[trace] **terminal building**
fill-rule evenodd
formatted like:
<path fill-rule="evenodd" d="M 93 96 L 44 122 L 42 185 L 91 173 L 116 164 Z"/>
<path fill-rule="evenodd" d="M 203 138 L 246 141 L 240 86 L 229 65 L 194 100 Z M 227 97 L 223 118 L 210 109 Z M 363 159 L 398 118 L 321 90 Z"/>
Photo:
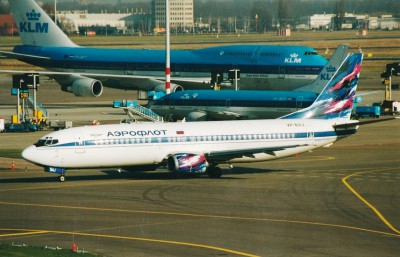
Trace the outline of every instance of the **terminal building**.
<path fill-rule="evenodd" d="M 141 10 L 131 10 L 124 13 L 88 13 L 84 11 L 57 12 L 57 20 L 62 26 L 63 30 L 69 33 L 78 33 L 81 35 L 112 35 L 119 34 L 142 33 L 146 34 L 152 32 L 151 19 L 151 14 L 146 13 Z"/>
<path fill-rule="evenodd" d="M 169 0 L 170 10 L 170 27 L 172 30 L 176 30 L 180 32 L 187 32 L 192 30 L 194 26 L 194 15 L 193 0 Z M 152 9 L 154 20 L 155 29 L 165 28 L 166 22 L 166 11 L 165 0 L 152 0 Z"/>
<path fill-rule="evenodd" d="M 315 14 L 308 17 L 308 24 L 303 23 L 297 28 L 302 29 L 324 29 L 328 30 L 347 29 L 381 29 L 386 30 L 399 29 L 400 19 L 391 17 L 393 15 L 384 15 L 377 17 L 372 17 L 368 15 L 359 14 L 346 13 L 342 20 L 341 26 L 339 29 L 337 26 L 338 22 L 337 19 L 336 14 Z"/>
<path fill-rule="evenodd" d="M 142 33 L 147 34 L 165 32 L 166 16 L 165 0 L 152 0 L 151 9 L 150 13 L 146 13 L 141 10 L 128 10 L 124 13 L 88 13 L 85 11 L 79 11 L 57 12 L 57 21 L 61 23 L 64 30 L 69 33 L 77 33 L 85 35 L 89 35 L 100 34 L 104 35 L 119 34 Z M 178 33 L 192 31 L 194 26 L 193 0 L 169 0 L 170 10 L 170 28 Z"/>

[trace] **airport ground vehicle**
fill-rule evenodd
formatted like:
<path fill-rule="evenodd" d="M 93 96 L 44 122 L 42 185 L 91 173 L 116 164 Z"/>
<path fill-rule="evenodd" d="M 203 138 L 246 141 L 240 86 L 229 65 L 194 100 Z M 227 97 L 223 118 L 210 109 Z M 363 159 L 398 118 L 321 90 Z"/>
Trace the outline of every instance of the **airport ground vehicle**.
<path fill-rule="evenodd" d="M 380 103 L 376 103 L 373 105 L 379 105 L 381 110 L 381 114 L 384 115 L 396 115 L 400 114 L 400 101 L 394 100 L 384 100 L 384 101 Z"/>
<path fill-rule="evenodd" d="M 43 130 L 43 126 L 40 124 L 31 123 L 30 121 L 24 121 L 26 122 L 16 123 L 9 123 L 5 124 L 5 131 L 8 132 L 32 132 L 36 131 Z"/>
<path fill-rule="evenodd" d="M 380 106 L 357 106 L 356 109 L 356 117 L 357 119 L 362 118 L 372 117 L 375 118 L 379 118 L 381 114 L 381 110 Z"/>

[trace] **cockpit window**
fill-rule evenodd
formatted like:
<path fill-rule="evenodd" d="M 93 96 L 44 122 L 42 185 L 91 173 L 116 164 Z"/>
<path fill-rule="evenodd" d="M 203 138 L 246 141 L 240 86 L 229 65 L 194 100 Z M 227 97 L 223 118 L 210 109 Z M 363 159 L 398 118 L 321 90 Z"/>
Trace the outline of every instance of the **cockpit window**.
<path fill-rule="evenodd" d="M 45 137 L 47 138 L 39 139 L 37 143 L 33 144 L 37 147 L 48 146 L 54 145 L 58 143 L 58 139 L 54 139 L 51 137 Z"/>
<path fill-rule="evenodd" d="M 316 52 L 309 51 L 305 52 L 306 57 L 308 55 L 318 55 L 318 53 Z"/>

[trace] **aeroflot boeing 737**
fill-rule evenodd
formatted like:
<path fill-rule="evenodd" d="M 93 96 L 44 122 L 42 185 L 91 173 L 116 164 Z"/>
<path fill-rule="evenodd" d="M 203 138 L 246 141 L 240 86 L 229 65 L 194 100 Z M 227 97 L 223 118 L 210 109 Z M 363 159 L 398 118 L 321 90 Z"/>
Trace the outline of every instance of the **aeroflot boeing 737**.
<path fill-rule="evenodd" d="M 97 168 L 115 167 L 120 168 L 132 167 L 167 166 L 170 171 L 186 173 L 207 173 L 212 177 L 219 177 L 222 171 L 216 165 L 223 163 L 251 162 L 272 160 L 289 156 L 332 144 L 338 139 L 355 133 L 358 127 L 358 122 L 350 120 L 363 54 L 357 53 L 349 55 L 323 91 L 311 106 L 278 119 L 272 120 L 226 121 L 183 123 L 149 123 L 105 125 L 72 128 L 51 133 L 43 137 L 35 144 L 25 149 L 22 153 L 22 157 L 31 162 L 44 167 L 46 171 L 60 173 L 60 180 L 64 182 L 66 169 Z"/>
<path fill-rule="evenodd" d="M 19 29 L 22 45 L 15 47 L 12 52 L 0 50 L 0 54 L 37 66 L 42 67 L 48 70 L 37 72 L 55 79 L 61 86 L 62 91 L 72 92 L 77 96 L 100 96 L 103 90 L 103 86 L 122 89 L 138 89 L 148 91 L 165 91 L 165 50 L 106 49 L 81 47 L 74 44 L 33 0 L 9 0 L 16 24 Z M 235 45 L 231 46 L 222 46 L 193 50 L 171 50 L 171 92 L 187 89 L 210 89 L 211 74 L 220 74 L 221 78 L 227 78 L 229 69 L 241 69 L 241 78 L 238 85 L 240 89 L 259 90 L 292 90 L 298 87 L 309 83 L 316 78 L 327 61 L 312 48 L 303 46 L 244 45 Z M 227 80 L 221 85 L 233 88 L 232 83 Z M 4 71 L 0 72 L 18 73 L 31 71 Z"/>

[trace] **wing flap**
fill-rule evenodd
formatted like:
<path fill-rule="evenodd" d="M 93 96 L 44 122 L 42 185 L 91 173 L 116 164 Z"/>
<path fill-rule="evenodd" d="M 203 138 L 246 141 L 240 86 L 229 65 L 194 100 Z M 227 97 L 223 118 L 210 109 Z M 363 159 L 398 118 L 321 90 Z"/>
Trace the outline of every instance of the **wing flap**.
<path fill-rule="evenodd" d="M 221 151 L 213 151 L 206 154 L 207 159 L 212 160 L 225 160 L 235 158 L 247 157 L 251 158 L 255 158 L 255 154 L 258 154 L 263 153 L 275 156 L 277 151 L 304 146 L 308 146 L 308 144 L 298 144 L 294 145 L 286 145 L 270 147 L 257 148 L 241 149 L 236 149 Z"/>

